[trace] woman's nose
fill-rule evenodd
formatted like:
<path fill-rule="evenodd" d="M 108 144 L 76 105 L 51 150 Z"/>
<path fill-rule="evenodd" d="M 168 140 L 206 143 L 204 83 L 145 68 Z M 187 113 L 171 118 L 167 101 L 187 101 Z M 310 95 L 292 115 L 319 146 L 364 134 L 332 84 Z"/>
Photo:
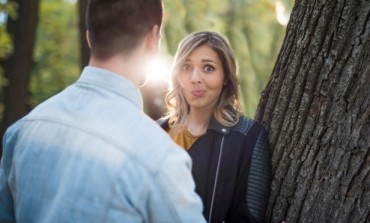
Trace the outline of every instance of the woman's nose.
<path fill-rule="evenodd" d="M 201 83 L 202 81 L 200 75 L 200 71 L 198 69 L 194 69 L 191 76 L 191 82 L 194 83 Z"/>

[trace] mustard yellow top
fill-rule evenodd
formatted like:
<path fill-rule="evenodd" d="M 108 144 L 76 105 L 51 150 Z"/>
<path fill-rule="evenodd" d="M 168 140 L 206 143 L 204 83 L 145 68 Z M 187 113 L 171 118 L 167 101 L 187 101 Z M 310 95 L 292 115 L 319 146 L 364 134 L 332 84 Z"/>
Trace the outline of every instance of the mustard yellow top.
<path fill-rule="evenodd" d="M 168 133 L 169 133 L 170 136 L 178 145 L 186 150 L 189 150 L 190 148 L 197 139 L 203 135 L 196 136 L 192 135 L 188 130 L 186 127 L 174 132 L 173 129 L 170 129 Z"/>

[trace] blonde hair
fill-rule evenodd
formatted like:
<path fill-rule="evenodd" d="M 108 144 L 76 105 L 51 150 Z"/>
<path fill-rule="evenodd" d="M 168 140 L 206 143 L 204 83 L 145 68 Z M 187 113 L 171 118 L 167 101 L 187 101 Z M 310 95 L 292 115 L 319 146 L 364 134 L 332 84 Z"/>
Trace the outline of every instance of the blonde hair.
<path fill-rule="evenodd" d="M 224 77 L 226 85 L 223 87 L 213 113 L 214 118 L 221 124 L 228 127 L 234 126 L 239 120 L 241 114 L 241 110 L 238 87 L 239 87 L 238 70 L 234 54 L 232 49 L 227 39 L 220 34 L 215 32 L 205 31 L 201 31 L 190 34 L 183 39 L 179 45 L 176 53 L 172 70 L 170 89 L 165 98 L 167 110 L 167 114 L 169 117 L 169 125 L 172 127 L 177 127 L 186 126 L 188 114 L 190 110 L 189 106 L 180 87 L 177 77 L 179 69 L 183 63 L 193 50 L 201 46 L 206 45 L 216 52 L 220 59 L 221 60 L 224 72 Z"/>

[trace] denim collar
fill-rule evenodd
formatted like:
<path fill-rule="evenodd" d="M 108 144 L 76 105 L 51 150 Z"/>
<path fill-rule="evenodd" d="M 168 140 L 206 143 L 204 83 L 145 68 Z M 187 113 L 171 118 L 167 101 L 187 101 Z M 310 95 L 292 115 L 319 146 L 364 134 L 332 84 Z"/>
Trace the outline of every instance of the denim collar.
<path fill-rule="evenodd" d="M 133 82 L 126 78 L 116 73 L 103 69 L 90 66 L 85 67 L 76 83 L 78 85 L 91 85 L 99 87 L 125 98 L 133 103 L 133 104 L 141 109 L 143 108 L 143 102 L 141 94 L 139 89 L 135 86 Z"/>

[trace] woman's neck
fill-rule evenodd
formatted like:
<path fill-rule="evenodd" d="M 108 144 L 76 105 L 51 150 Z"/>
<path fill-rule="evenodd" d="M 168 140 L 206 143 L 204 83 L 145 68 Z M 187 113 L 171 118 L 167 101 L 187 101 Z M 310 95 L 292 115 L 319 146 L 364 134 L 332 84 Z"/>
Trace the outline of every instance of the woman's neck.
<path fill-rule="evenodd" d="M 212 115 L 212 111 L 207 111 L 209 112 L 204 111 L 200 111 L 192 109 L 189 113 L 187 123 L 187 128 L 188 130 L 191 134 L 196 136 L 204 134 L 206 131 L 210 120 Z"/>

